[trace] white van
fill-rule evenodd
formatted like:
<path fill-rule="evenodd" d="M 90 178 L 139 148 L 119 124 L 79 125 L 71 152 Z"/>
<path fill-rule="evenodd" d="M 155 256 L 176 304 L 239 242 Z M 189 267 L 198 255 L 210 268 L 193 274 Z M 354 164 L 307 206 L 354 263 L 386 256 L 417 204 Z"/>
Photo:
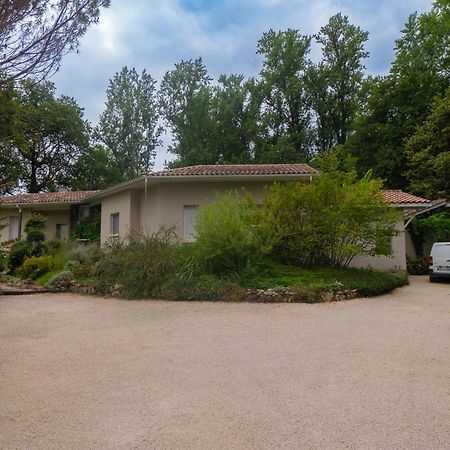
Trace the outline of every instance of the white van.
<path fill-rule="evenodd" d="M 438 243 L 434 243 L 431 250 L 429 260 L 429 277 L 431 283 L 441 278 L 446 278 L 450 279 L 450 242 L 440 242 Z"/>

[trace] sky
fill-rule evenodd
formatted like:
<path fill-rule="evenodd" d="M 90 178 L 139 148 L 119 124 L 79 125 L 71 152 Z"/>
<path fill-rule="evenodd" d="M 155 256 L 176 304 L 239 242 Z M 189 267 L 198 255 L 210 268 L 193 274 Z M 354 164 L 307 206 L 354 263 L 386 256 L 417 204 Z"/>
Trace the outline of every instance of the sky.
<path fill-rule="evenodd" d="M 416 11 L 420 13 L 431 9 L 432 0 L 184 0 L 111 0 L 111 7 L 102 10 L 99 23 L 92 26 L 80 40 L 79 51 L 65 56 L 59 71 L 53 78 L 59 94 L 71 95 L 84 108 L 86 118 L 95 124 L 104 107 L 108 82 L 123 66 L 134 67 L 141 72 L 144 68 L 159 82 L 167 70 L 171 70 L 176 62 L 201 56 L 211 76 L 215 79 L 222 73 L 234 73 L 252 76 L 259 74 L 262 64 L 260 56 L 256 54 L 257 41 L 265 31 L 292 28 L 309 35 L 317 33 L 330 17 L 340 11 L 349 16 L 350 22 L 369 32 L 369 39 L 365 48 L 371 53 L 365 64 L 368 73 L 378 75 L 387 73 L 393 57 L 394 42 L 399 36 L 409 14 Z M 170 136 L 164 136 L 163 148 L 158 151 L 155 167 L 159 169 L 170 157 L 164 149 L 170 141 Z M 310 54 L 313 60 L 320 59 L 320 49 L 314 45 Z"/>

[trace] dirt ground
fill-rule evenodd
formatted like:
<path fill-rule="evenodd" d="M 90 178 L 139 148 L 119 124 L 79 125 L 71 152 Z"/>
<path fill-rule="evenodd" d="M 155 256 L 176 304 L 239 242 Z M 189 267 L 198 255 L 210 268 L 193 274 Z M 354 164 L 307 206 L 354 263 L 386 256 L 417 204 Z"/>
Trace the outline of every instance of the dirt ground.
<path fill-rule="evenodd" d="M 328 304 L 247 304 L 126 301 L 57 294 L 42 294 L 20 297 L 0 296 L 0 449 L 86 449 L 203 448 L 207 449 L 322 448 L 389 448 L 450 449 L 450 284 L 430 284 L 425 277 L 413 277 L 411 285 L 381 297 Z"/>

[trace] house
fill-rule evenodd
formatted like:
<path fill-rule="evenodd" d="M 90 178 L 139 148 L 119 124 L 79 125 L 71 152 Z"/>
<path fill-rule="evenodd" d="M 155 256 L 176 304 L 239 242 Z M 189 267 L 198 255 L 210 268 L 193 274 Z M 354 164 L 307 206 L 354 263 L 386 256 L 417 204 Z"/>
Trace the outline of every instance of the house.
<path fill-rule="evenodd" d="M 243 189 L 255 197 L 256 201 L 263 201 L 266 187 L 275 182 L 295 181 L 308 183 L 318 171 L 305 164 L 259 164 L 257 165 L 203 165 L 163 170 L 96 192 L 75 192 L 36 194 L 25 194 L 18 196 L 3 197 L 0 201 L 0 216 L 5 215 L 11 219 L 34 211 L 41 212 L 48 218 L 46 232 L 47 237 L 62 236 L 61 225 L 65 224 L 67 231 L 83 215 L 82 211 L 101 211 L 101 243 L 104 247 L 112 239 L 126 239 L 154 233 L 162 227 L 174 228 L 179 238 L 185 241 L 192 241 L 195 237 L 195 220 L 199 210 L 207 203 L 212 201 L 219 195 L 232 190 Z M 386 190 L 383 194 L 389 203 L 403 214 L 398 223 L 399 235 L 392 237 L 392 257 L 361 257 L 354 260 L 352 265 L 356 267 L 372 267 L 380 269 L 406 269 L 406 243 L 405 222 L 413 212 L 422 211 L 432 206 L 431 201 L 397 190 Z M 2 237 L 13 237 L 17 235 L 15 222 L 4 229 Z"/>
<path fill-rule="evenodd" d="M 66 189 L 61 189 L 57 192 L 45 193 L 31 193 L 7 196 L 0 197 L 0 242 L 10 241 L 19 238 L 23 232 L 23 227 L 30 215 L 34 213 L 39 213 L 46 218 L 45 233 L 46 240 L 57 238 L 63 239 L 67 237 L 70 229 L 81 219 L 87 218 L 99 211 L 99 206 L 87 203 L 83 200 L 97 192 L 95 191 L 69 191 Z"/>

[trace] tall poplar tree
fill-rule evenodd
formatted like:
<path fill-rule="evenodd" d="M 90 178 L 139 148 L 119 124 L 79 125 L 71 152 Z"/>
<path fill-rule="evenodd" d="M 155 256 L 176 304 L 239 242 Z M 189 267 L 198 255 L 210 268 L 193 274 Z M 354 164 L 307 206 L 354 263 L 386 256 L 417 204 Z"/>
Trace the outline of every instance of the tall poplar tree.
<path fill-rule="evenodd" d="M 153 166 L 157 148 L 160 144 L 162 129 L 159 123 L 159 115 L 156 82 L 145 70 L 139 75 L 135 68 L 130 69 L 125 67 L 110 80 L 107 92 L 106 110 L 100 115 L 99 124 L 96 131 L 97 138 L 107 149 L 110 153 L 113 161 L 121 171 L 123 175 L 123 180 L 130 180 L 149 172 Z"/>

